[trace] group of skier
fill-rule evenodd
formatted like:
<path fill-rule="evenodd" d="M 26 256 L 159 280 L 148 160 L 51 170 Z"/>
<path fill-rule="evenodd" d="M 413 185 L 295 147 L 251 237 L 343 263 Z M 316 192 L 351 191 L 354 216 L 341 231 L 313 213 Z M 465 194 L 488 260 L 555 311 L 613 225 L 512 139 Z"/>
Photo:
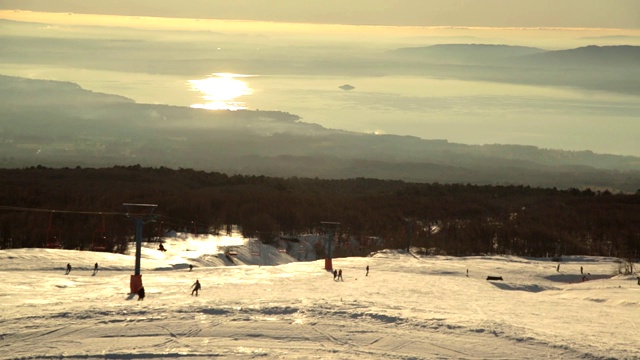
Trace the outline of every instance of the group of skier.
<path fill-rule="evenodd" d="M 342 269 L 337 269 L 339 270 L 334 269 L 333 272 L 333 277 L 334 281 L 344 281 L 343 276 Z M 365 269 L 366 269 L 365 277 L 369 275 L 369 265 L 367 265 Z"/>
<path fill-rule="evenodd" d="M 65 275 L 69 275 L 72 269 L 72 267 L 70 263 L 67 263 L 66 268 Z M 94 265 L 93 274 L 91 275 L 96 275 L 98 271 L 98 264 L 97 261 Z"/>
<path fill-rule="evenodd" d="M 192 297 L 195 293 L 195 296 L 198 296 L 198 294 L 201 289 L 201 285 L 198 279 L 197 281 L 191 286 L 192 290 L 191 295 Z M 137 293 L 138 297 L 138 301 L 139 301 L 143 300 L 146 295 L 145 292 L 144 286 L 141 286 Z"/>
<path fill-rule="evenodd" d="M 202 288 L 199 280 L 195 280 L 197 281 L 191 286 L 192 291 L 191 292 L 191 296 L 198 296 L 199 292 Z M 335 281 L 344 281 L 342 271 L 342 269 L 335 270 L 334 268 L 333 275 Z M 138 298 L 138 302 L 144 299 L 146 295 L 145 290 L 143 285 L 137 292 Z M 66 271 L 65 274 L 67 275 L 71 272 L 72 268 L 71 264 L 69 262 L 66 267 Z M 94 276 L 98 271 L 98 265 L 97 261 L 94 265 L 93 274 Z M 369 276 L 369 264 L 366 267 L 366 272 L 365 276 Z M 192 271 L 193 267 L 191 264 L 189 267 L 189 271 Z"/>

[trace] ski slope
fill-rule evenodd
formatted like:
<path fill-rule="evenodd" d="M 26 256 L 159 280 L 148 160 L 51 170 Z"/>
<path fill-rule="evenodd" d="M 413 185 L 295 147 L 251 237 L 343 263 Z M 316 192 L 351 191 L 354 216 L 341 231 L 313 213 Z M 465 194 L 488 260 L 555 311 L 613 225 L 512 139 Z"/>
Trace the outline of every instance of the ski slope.
<path fill-rule="evenodd" d="M 134 256 L 82 251 L 42 249 L 0 249 L 0 275 L 4 283 L 0 295 L 0 358 L 167 359 L 173 358 L 272 359 L 640 359 L 640 289 L 635 276 L 618 276 L 615 259 L 595 257 L 566 257 L 558 270 L 556 261 L 515 257 L 420 257 L 396 251 L 381 251 L 369 257 L 334 259 L 334 267 L 343 270 L 344 281 L 333 281 L 333 275 L 323 269 L 324 260 L 300 262 L 270 246 L 263 246 L 257 254 L 256 246 L 239 237 L 197 237 L 183 234 L 165 241 L 166 252 L 158 251 L 153 243 L 142 248 L 142 279 L 148 296 L 142 301 L 129 294 L 129 278 L 133 274 Z M 198 279 L 203 286 L 199 296 L 191 296 L 191 286 Z M 223 254 L 230 249 L 237 253 L 230 262 Z M 502 276 L 505 281 L 486 281 L 488 275 Z M 64 275 L 67 262 L 74 267 L 69 275 Z M 583 283 L 580 267 L 590 276 Z M 99 271 L 93 275 L 94 262 L 99 262 Z M 365 276 L 365 266 L 370 265 L 370 276 Z"/>

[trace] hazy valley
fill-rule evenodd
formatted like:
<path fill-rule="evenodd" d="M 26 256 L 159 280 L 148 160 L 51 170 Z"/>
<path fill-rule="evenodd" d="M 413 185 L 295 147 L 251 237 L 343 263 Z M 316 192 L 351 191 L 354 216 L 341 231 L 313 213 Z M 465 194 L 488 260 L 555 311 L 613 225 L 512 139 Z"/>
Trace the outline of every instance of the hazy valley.
<path fill-rule="evenodd" d="M 89 92 L 72 83 L 30 80 L 3 76 L 0 80 L 0 90 L 6 102 L 0 107 L 1 120 L 0 144 L 1 150 L 0 167 L 11 168 L 40 165 L 58 167 L 95 167 L 139 164 L 143 166 L 197 169 L 235 174 L 332 178 L 363 177 L 424 182 L 488 184 L 521 184 L 539 187 L 610 189 L 615 191 L 634 192 L 640 183 L 640 157 L 544 149 L 531 146 L 507 145 L 469 145 L 453 143 L 443 140 L 428 140 L 407 136 L 366 134 L 325 128 L 316 124 L 304 123 L 297 115 L 275 111 L 213 111 L 165 105 L 137 104 L 129 99 L 118 96 Z"/>

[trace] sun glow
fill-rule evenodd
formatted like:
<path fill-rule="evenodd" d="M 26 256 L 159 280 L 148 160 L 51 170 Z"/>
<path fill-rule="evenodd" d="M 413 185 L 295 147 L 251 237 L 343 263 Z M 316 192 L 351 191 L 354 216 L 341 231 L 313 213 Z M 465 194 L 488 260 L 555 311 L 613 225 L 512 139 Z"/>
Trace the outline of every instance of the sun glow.
<path fill-rule="evenodd" d="M 193 108 L 198 108 L 210 110 L 239 110 L 246 109 L 244 102 L 238 101 L 238 98 L 253 94 L 254 90 L 244 81 L 237 78 L 243 78 L 250 77 L 250 75 L 235 74 L 227 73 L 213 73 L 209 78 L 188 81 L 191 90 L 202 93 L 201 98 L 205 101 L 201 104 L 194 104 L 190 106 Z"/>

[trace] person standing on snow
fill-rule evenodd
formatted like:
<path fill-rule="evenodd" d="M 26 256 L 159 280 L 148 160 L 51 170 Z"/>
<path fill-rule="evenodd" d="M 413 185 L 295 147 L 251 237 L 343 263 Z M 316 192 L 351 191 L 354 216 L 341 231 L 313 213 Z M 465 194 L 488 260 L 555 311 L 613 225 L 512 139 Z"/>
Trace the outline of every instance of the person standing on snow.
<path fill-rule="evenodd" d="M 98 264 L 97 261 L 94 265 L 94 270 L 93 274 L 95 275 L 98 271 Z"/>
<path fill-rule="evenodd" d="M 333 276 L 334 282 L 337 278 L 338 274 L 337 270 L 334 269 L 333 274 Z"/>
<path fill-rule="evenodd" d="M 72 268 L 69 262 L 66 267 L 66 270 L 65 275 L 68 275 L 70 272 Z"/>
<path fill-rule="evenodd" d="M 342 271 L 343 270 L 339 269 L 338 274 L 338 280 L 343 281 L 343 278 Z"/>
<path fill-rule="evenodd" d="M 201 283 L 200 285 L 199 280 L 196 280 L 196 281 L 192 286 L 193 289 L 191 295 L 193 296 L 195 292 L 195 296 L 198 296 L 198 292 L 201 288 Z"/>
<path fill-rule="evenodd" d="M 369 265 L 367 265 L 366 268 L 366 275 L 364 276 L 368 276 L 369 272 Z"/>

